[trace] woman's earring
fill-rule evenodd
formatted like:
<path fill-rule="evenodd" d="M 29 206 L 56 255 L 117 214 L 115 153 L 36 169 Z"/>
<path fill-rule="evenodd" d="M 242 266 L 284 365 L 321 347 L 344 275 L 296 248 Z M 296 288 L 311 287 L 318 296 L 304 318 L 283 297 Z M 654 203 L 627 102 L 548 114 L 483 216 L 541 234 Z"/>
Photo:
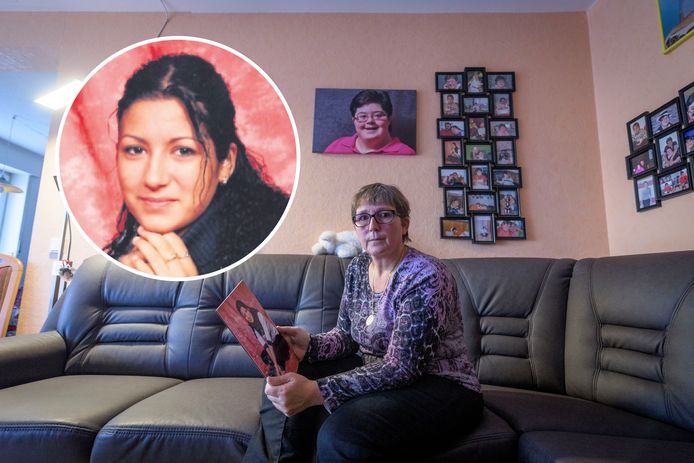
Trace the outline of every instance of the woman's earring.
<path fill-rule="evenodd" d="M 224 177 L 220 180 L 220 184 L 225 185 L 227 184 L 229 178 L 230 177 L 226 176 Z"/>

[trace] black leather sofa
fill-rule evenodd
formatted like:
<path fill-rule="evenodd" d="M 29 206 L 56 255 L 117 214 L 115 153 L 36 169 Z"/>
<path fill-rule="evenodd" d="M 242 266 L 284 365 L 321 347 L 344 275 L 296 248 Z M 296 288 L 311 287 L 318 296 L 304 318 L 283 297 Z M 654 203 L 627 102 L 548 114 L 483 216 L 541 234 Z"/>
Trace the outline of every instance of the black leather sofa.
<path fill-rule="evenodd" d="M 202 281 L 166 282 L 138 278 L 98 257 L 88 258 L 49 317 L 42 333 L 0 340 L 0 462 L 239 462 L 256 427 L 262 381 L 249 359 L 213 310 L 241 278 L 245 280 L 278 324 L 296 324 L 314 332 L 330 329 L 336 320 L 346 262 L 332 256 L 257 255 L 239 267 Z M 466 461 L 505 462 L 694 461 L 694 251 L 580 260 L 529 258 L 447 259 L 458 284 L 468 349 L 484 387 L 486 409 L 480 427 L 426 459 L 433 462 Z"/>

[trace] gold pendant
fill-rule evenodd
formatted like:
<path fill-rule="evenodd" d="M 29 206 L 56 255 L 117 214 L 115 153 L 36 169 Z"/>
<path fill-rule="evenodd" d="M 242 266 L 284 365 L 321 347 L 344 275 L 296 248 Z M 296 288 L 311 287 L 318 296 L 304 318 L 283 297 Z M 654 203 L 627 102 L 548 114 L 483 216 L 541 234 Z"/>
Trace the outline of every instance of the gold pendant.
<path fill-rule="evenodd" d="M 372 324 L 375 318 L 373 314 L 372 314 L 368 316 L 366 320 L 366 326 L 368 326 Z"/>

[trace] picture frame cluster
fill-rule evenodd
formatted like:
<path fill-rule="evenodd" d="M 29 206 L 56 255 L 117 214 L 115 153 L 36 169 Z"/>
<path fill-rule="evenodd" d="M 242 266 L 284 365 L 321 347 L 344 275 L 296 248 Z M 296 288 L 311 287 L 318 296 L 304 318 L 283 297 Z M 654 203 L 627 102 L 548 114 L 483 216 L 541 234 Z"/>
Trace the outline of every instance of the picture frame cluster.
<path fill-rule="evenodd" d="M 694 81 L 680 90 L 679 95 L 651 112 L 645 112 L 635 117 L 626 123 L 630 154 L 626 156 L 627 179 L 633 179 L 636 209 L 639 212 L 662 206 L 660 201 L 691 192 L 694 187 L 692 180 L 692 173 L 694 162 Z"/>
<path fill-rule="evenodd" d="M 518 121 L 514 116 L 513 97 L 516 87 L 515 71 L 489 72 L 483 67 L 466 67 L 463 71 L 435 73 L 436 89 L 440 99 L 441 117 L 436 120 L 437 137 L 441 142 L 442 165 L 438 168 L 438 184 L 443 190 L 444 216 L 440 218 L 440 237 L 447 239 L 471 240 L 475 244 L 493 244 L 502 239 L 526 240 L 526 222 L 520 211 L 520 189 L 522 185 L 522 173 L 517 161 L 516 141 L 519 137 Z"/>

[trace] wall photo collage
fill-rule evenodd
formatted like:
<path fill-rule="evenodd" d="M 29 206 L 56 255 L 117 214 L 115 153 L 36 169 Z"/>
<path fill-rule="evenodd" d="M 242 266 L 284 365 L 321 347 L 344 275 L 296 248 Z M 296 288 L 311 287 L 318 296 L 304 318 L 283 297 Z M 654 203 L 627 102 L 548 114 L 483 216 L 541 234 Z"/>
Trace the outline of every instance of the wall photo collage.
<path fill-rule="evenodd" d="M 526 239 L 526 223 L 520 212 L 520 189 L 522 185 L 522 174 L 517 162 L 516 140 L 519 136 L 518 120 L 513 117 L 513 94 L 516 87 L 515 72 L 491 72 L 482 67 L 466 67 L 463 72 L 435 72 L 436 90 L 440 96 L 441 116 L 436 122 L 437 136 L 441 141 L 442 164 L 438 173 L 438 184 L 443 189 L 444 217 L 440 218 L 440 238 L 470 240 L 478 244 L 493 244 L 498 239 Z"/>
<path fill-rule="evenodd" d="M 679 95 L 653 111 L 638 115 L 626 124 L 629 143 L 630 153 L 626 158 L 627 179 L 633 179 L 636 205 L 636 210 L 640 212 L 661 206 L 661 200 L 667 199 L 693 191 L 692 174 L 692 165 L 694 165 L 694 81 L 679 91 Z"/>

